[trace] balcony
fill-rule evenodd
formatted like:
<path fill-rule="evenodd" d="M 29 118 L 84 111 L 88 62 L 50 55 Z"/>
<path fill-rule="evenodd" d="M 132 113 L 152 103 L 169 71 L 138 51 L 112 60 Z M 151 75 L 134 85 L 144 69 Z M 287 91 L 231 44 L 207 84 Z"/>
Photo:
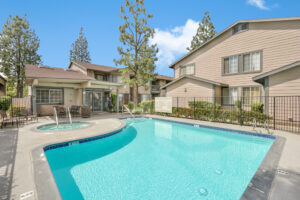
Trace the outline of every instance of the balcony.
<path fill-rule="evenodd" d="M 160 93 L 160 87 L 162 86 L 158 85 L 152 85 L 151 90 L 152 93 Z"/>

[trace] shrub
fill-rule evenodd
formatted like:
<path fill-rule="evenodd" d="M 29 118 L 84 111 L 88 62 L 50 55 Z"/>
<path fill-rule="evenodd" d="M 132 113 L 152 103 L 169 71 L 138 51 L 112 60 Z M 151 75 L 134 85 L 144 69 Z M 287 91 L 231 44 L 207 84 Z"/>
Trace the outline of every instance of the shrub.
<path fill-rule="evenodd" d="M 154 111 L 154 100 L 149 100 L 147 101 L 143 101 L 140 103 L 140 107 L 141 107 L 144 113 L 150 113 L 148 112 L 153 113 Z"/>
<path fill-rule="evenodd" d="M 240 100 L 236 100 L 235 103 L 235 105 L 237 109 L 241 109 L 242 107 L 242 102 Z"/>
<path fill-rule="evenodd" d="M 11 98 L 9 97 L 0 97 L 0 110 L 6 111 L 10 108 L 11 102 Z"/>
<path fill-rule="evenodd" d="M 117 99 L 117 95 L 115 94 L 111 94 L 111 102 L 113 110 L 116 110 Z"/>
<path fill-rule="evenodd" d="M 11 111 L 13 117 L 14 116 L 20 116 L 21 112 L 21 108 L 26 108 L 26 106 L 24 105 L 13 105 L 12 108 L 12 113 Z"/>
<path fill-rule="evenodd" d="M 264 111 L 264 104 L 262 103 L 255 103 L 251 104 L 251 111 L 261 113 L 265 112 Z"/>
<path fill-rule="evenodd" d="M 190 108 L 213 108 L 220 109 L 221 107 L 221 105 L 220 104 L 216 104 L 211 102 L 203 101 L 189 101 L 188 104 Z"/>
<path fill-rule="evenodd" d="M 135 106 L 134 102 L 129 102 L 128 105 L 129 110 L 132 112 L 132 110 L 133 110 Z"/>

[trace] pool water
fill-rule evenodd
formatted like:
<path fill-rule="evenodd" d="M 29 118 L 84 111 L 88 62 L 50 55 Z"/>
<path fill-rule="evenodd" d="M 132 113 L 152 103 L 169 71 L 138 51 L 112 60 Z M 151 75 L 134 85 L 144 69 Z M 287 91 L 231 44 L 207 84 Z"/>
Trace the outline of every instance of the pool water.
<path fill-rule="evenodd" d="M 127 200 L 136 199 L 160 199 L 167 200 L 204 199 L 217 200 L 221 199 L 232 200 L 238 200 L 241 196 L 267 153 L 274 140 L 269 138 L 239 134 L 234 132 L 201 127 L 195 127 L 183 124 L 152 119 L 138 119 L 134 120 L 125 120 L 127 124 L 126 128 L 120 132 L 111 136 L 89 142 L 52 149 L 45 152 L 58 187 L 63 199 L 88 199 L 93 200 L 97 199 L 118 200 L 123 199 Z"/>
<path fill-rule="evenodd" d="M 72 125 L 69 123 L 65 123 L 66 122 L 62 123 L 59 123 L 59 124 L 58 128 L 57 125 L 53 123 L 40 126 L 40 127 L 37 128 L 40 130 L 48 131 L 59 130 L 71 130 L 75 129 L 82 128 L 89 126 L 89 123 L 81 122 L 73 122 Z"/>

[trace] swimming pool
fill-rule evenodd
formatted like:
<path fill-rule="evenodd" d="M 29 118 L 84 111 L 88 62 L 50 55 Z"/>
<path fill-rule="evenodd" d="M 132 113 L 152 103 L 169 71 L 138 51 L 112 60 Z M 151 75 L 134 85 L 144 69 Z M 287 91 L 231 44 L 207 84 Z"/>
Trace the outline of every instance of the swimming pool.
<path fill-rule="evenodd" d="M 116 134 L 104 138 L 78 144 L 55 148 L 46 148 L 45 153 L 56 182 L 63 199 L 107 199 L 111 200 L 118 199 L 172 199 L 208 199 L 212 200 L 223 199 L 229 200 L 234 199 L 239 199 L 267 153 L 275 139 L 242 134 L 228 130 L 216 129 L 205 127 L 196 127 L 184 124 L 154 119 L 137 119 L 135 120 L 125 120 L 127 124 L 126 128 Z"/>

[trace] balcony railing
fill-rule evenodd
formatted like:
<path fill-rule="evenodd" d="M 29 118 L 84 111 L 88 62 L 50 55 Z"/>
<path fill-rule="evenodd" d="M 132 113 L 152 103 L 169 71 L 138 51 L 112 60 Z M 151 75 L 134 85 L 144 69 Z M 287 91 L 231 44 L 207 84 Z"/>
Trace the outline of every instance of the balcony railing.
<path fill-rule="evenodd" d="M 153 92 L 160 92 L 160 87 L 162 86 L 158 85 L 152 85 L 151 90 Z"/>

